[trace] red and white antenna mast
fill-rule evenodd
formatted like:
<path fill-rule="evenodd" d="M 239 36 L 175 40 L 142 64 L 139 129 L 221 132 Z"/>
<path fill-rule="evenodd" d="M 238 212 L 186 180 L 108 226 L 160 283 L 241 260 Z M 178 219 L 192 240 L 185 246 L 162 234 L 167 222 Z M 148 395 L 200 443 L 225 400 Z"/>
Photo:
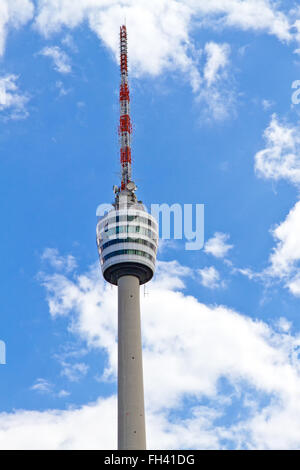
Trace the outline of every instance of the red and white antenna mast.
<path fill-rule="evenodd" d="M 124 25 L 120 27 L 120 71 L 121 75 L 120 92 L 120 123 L 119 127 L 120 145 L 120 158 L 122 174 L 121 181 L 121 191 L 128 188 L 126 187 L 131 180 L 131 140 L 132 126 L 130 116 L 130 100 L 128 80 L 128 70 L 127 47 L 127 33 L 126 26 Z"/>

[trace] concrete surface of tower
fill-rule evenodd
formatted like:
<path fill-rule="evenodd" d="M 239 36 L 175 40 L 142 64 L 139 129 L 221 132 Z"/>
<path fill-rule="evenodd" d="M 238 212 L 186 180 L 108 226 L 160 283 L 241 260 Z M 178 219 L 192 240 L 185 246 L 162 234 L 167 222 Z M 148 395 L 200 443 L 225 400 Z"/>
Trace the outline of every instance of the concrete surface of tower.
<path fill-rule="evenodd" d="M 122 25 L 120 29 L 120 69 L 121 73 L 120 94 L 120 123 L 119 127 L 120 145 L 121 179 L 120 187 L 114 186 L 115 198 L 113 208 L 98 221 L 97 228 L 97 243 L 103 276 L 110 283 L 118 286 L 118 449 L 146 449 L 146 443 L 142 353 L 140 307 L 140 285 L 149 281 L 153 276 L 155 269 L 156 255 L 158 243 L 158 226 L 156 221 L 145 209 L 141 201 L 137 201 L 135 193 L 137 188 L 132 180 L 131 171 L 131 136 L 132 128 L 130 116 L 130 98 L 128 80 L 127 41 L 127 33 L 126 26 Z"/>

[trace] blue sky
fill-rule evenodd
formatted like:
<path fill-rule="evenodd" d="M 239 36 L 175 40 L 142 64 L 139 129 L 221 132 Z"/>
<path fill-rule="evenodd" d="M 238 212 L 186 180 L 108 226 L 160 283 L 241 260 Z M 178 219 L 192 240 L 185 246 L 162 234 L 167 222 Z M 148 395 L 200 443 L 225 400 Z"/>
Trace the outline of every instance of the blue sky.
<path fill-rule="evenodd" d="M 148 207 L 153 203 L 205 204 L 205 247 L 198 251 L 185 251 L 183 242 L 161 243 L 156 276 L 142 296 L 145 383 L 148 448 L 292 449 L 300 446 L 300 374 L 299 349 L 300 245 L 300 140 L 299 119 L 300 103 L 292 102 L 292 84 L 300 78 L 300 9 L 296 1 L 275 2 L 264 0 L 201 0 L 113 1 L 0 0 L 0 131 L 1 287 L 0 339 L 7 344 L 7 365 L 0 365 L 0 448 L 115 448 L 116 437 L 116 289 L 104 283 L 99 270 L 95 238 L 96 206 L 113 201 L 112 184 L 119 184 L 118 113 L 118 30 L 126 15 L 129 40 L 131 111 L 133 123 L 133 172 L 139 196 Z M 84 437 L 75 430 L 84 426 Z"/>

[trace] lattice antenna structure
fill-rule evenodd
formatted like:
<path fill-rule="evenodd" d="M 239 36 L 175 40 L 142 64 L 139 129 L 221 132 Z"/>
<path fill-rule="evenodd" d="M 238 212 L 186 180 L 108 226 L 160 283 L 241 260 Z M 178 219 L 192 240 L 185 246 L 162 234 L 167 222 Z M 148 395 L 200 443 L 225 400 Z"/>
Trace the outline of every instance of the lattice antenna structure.
<path fill-rule="evenodd" d="M 125 25 L 120 26 L 120 73 L 121 77 L 120 88 L 120 122 L 119 126 L 120 146 L 121 179 L 121 191 L 127 188 L 128 183 L 131 182 L 131 171 L 132 173 L 131 164 L 132 163 L 131 156 L 131 141 L 132 127 L 130 115 L 130 96 L 128 80 L 128 61 L 127 38 L 127 30 Z"/>

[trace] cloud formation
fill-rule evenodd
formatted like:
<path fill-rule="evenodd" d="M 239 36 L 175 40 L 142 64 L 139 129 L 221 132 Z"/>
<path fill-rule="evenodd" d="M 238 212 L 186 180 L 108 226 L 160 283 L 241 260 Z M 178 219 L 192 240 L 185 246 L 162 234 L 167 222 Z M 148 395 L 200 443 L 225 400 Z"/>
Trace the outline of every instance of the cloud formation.
<path fill-rule="evenodd" d="M 57 46 L 53 46 L 51 47 L 46 47 L 39 53 L 42 55 L 46 57 L 50 57 L 53 61 L 55 70 L 62 74 L 67 74 L 71 72 L 72 70 L 70 63 L 70 60 L 67 54 L 63 51 Z"/>
<path fill-rule="evenodd" d="M 199 91 L 197 98 L 199 102 L 203 101 L 205 104 L 205 111 L 201 114 L 209 120 L 221 121 L 229 117 L 230 112 L 232 117 L 235 113 L 236 102 L 234 86 L 229 73 L 231 63 L 229 59 L 230 53 L 230 46 L 227 44 L 219 44 L 211 41 L 205 44 L 204 49 L 204 56 L 206 59 L 203 69 L 203 79 L 201 88 Z"/>
<path fill-rule="evenodd" d="M 50 393 L 52 390 L 52 384 L 50 383 L 46 380 L 42 378 L 38 378 L 35 383 L 31 388 L 31 389 L 40 393 Z"/>
<path fill-rule="evenodd" d="M 299 297 L 300 295 L 300 272 L 299 268 L 300 256 L 299 240 L 300 226 L 300 202 L 299 200 L 290 211 L 284 221 L 279 224 L 272 230 L 272 234 L 276 242 L 276 244 L 269 258 L 269 265 L 262 274 L 263 278 L 276 278 L 282 281 L 292 294 Z"/>
<path fill-rule="evenodd" d="M 276 114 L 273 114 L 269 125 L 264 132 L 265 148 L 259 151 L 255 156 L 255 169 L 258 175 L 267 179 L 279 180 L 284 179 L 296 185 L 300 184 L 300 134 L 299 127 L 279 120 Z"/>
<path fill-rule="evenodd" d="M 68 255 L 65 257 L 60 255 L 57 249 L 51 248 L 46 248 L 43 253 L 40 260 L 48 262 L 51 267 L 58 271 L 65 271 L 69 272 L 74 270 L 77 266 L 77 263 L 73 255 Z"/>
<path fill-rule="evenodd" d="M 207 61 L 204 70 L 204 77 L 207 82 L 207 85 L 210 86 L 217 81 L 218 76 L 221 70 L 225 68 L 228 64 L 228 59 L 230 48 L 228 44 L 217 44 L 213 42 L 210 42 L 205 44 L 205 52 L 207 55 Z"/>
<path fill-rule="evenodd" d="M 196 28 L 208 28 L 216 30 L 227 28 L 235 28 L 245 31 L 253 31 L 270 34 L 287 43 L 297 39 L 298 35 L 292 32 L 291 26 L 297 25 L 297 14 L 282 10 L 278 3 L 270 0 L 196 0 L 157 0 L 150 2 L 143 0 L 137 2 L 133 0 L 120 0 L 112 3 L 105 0 L 87 0 L 83 2 L 79 0 L 39 0 L 35 22 L 36 29 L 47 38 L 65 28 L 74 29 L 85 21 L 90 28 L 113 54 L 116 60 L 119 61 L 118 27 L 125 19 L 128 26 L 131 74 L 138 76 L 146 74 L 155 77 L 166 72 L 181 72 L 189 81 L 198 99 L 206 104 L 205 114 L 208 120 L 224 120 L 235 112 L 236 100 L 233 84 L 224 80 L 228 66 L 229 45 L 211 42 L 199 46 L 192 38 Z"/>
<path fill-rule="evenodd" d="M 258 175 L 264 178 L 277 181 L 283 179 L 299 187 L 300 179 L 300 132 L 298 127 L 287 122 L 279 119 L 277 115 L 273 114 L 269 125 L 264 132 L 264 137 L 266 145 L 264 149 L 258 152 L 255 156 L 255 169 Z M 299 244 L 300 222 L 300 201 L 298 201 L 286 216 L 285 220 L 279 223 L 271 232 L 276 244 L 269 257 L 269 266 L 257 276 L 264 280 L 268 280 L 276 278 L 284 282 L 285 285 L 293 295 L 300 296 L 300 273 L 299 269 L 300 253 Z"/>
<path fill-rule="evenodd" d="M 224 233 L 218 232 L 216 232 L 212 238 L 211 238 L 205 243 L 204 250 L 205 253 L 210 254 L 217 258 L 224 258 L 227 254 L 233 247 L 234 246 L 227 243 L 226 243 L 229 238 L 229 235 Z"/>
<path fill-rule="evenodd" d="M 210 267 L 205 267 L 197 271 L 200 277 L 200 282 L 203 286 L 208 288 L 213 289 L 220 287 L 224 284 L 220 282 L 220 275 L 218 271 L 212 266 Z"/>
<path fill-rule="evenodd" d="M 23 119 L 28 116 L 28 112 L 26 108 L 26 105 L 29 99 L 26 94 L 21 94 L 18 87 L 17 82 L 19 77 L 13 74 L 1 76 L 0 79 L 0 115 L 2 115 L 4 119 Z"/>
<path fill-rule="evenodd" d="M 34 10 L 34 6 L 32 1 L 28 0 L 1 0 L 0 5 L 0 58 L 4 53 L 7 35 L 10 28 L 17 29 L 24 25 L 33 18 Z"/>
<path fill-rule="evenodd" d="M 155 77 L 166 72 L 174 73 L 179 72 L 189 81 L 198 101 L 205 103 L 204 116 L 209 120 L 223 120 L 233 115 L 236 107 L 236 92 L 229 74 L 230 66 L 229 57 L 230 47 L 226 44 L 218 44 L 212 41 L 200 45 L 194 41 L 194 32 L 200 28 L 208 28 L 214 30 L 221 30 L 225 28 L 233 28 L 270 34 L 287 43 L 299 40 L 298 30 L 300 13 L 295 10 L 287 11 L 276 2 L 269 0 L 197 0 L 161 0 L 149 1 L 119 0 L 111 3 L 106 0 L 37 0 L 35 12 L 32 0 L 3 0 L 0 7 L 0 55 L 4 50 L 5 38 L 8 30 L 25 24 L 34 17 L 34 28 L 47 38 L 66 29 L 73 29 L 86 23 L 118 61 L 119 57 L 118 29 L 125 17 L 129 32 L 130 66 L 130 73 L 137 77 L 145 74 Z M 57 46 L 44 47 L 43 53 L 53 59 L 57 71 L 64 74 L 71 72 L 71 65 L 68 56 Z M 68 33 L 63 42 L 70 44 Z"/>

